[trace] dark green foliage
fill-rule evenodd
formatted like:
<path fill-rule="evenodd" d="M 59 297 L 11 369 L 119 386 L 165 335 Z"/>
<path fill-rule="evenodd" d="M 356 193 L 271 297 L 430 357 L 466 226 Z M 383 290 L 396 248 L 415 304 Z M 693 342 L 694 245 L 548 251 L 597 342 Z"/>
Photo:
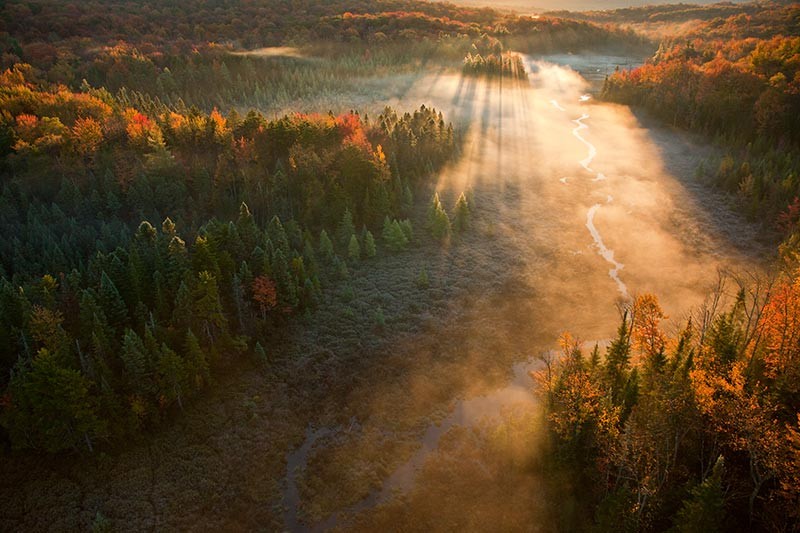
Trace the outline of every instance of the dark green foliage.
<path fill-rule="evenodd" d="M 30 447 L 55 452 L 67 449 L 92 448 L 93 442 L 105 435 L 106 425 L 99 415 L 96 400 L 90 393 L 91 381 L 76 370 L 61 366 L 54 355 L 43 348 L 33 359 L 30 369 L 19 368 L 9 386 L 13 404 L 3 414 L 3 424 L 8 430 L 14 444 L 18 447 Z"/>
<path fill-rule="evenodd" d="M 348 256 L 351 261 L 356 262 L 360 260 L 361 256 L 361 248 L 359 244 L 358 240 L 354 234 L 349 238 L 348 251 Z"/>
<path fill-rule="evenodd" d="M 428 212 L 428 228 L 433 236 L 437 239 L 442 240 L 446 239 L 450 236 L 451 228 L 450 218 L 442 205 L 437 191 L 432 199 Z"/>
<path fill-rule="evenodd" d="M 376 244 L 373 235 L 370 231 L 366 231 L 364 239 L 364 251 L 367 258 L 375 257 L 377 252 L 376 248 Z"/>
<path fill-rule="evenodd" d="M 721 455 L 717 460 L 710 475 L 691 491 L 689 498 L 685 500 L 676 518 L 675 531 L 682 533 L 712 533 L 725 530 L 725 514 L 726 492 L 724 482 L 724 460 Z"/>
<path fill-rule="evenodd" d="M 382 238 L 388 250 L 395 252 L 403 251 L 409 244 L 409 239 L 400 222 L 396 220 L 391 220 L 387 217 L 384 222 L 382 234 Z"/>
<path fill-rule="evenodd" d="M 425 289 L 429 287 L 429 277 L 427 271 L 427 269 L 423 269 L 419 274 L 416 280 L 416 283 L 419 288 Z"/>
<path fill-rule="evenodd" d="M 374 314 L 374 318 L 376 326 L 381 327 L 385 326 L 386 322 L 383 310 L 379 305 Z"/>
<path fill-rule="evenodd" d="M 327 232 L 323 229 L 320 234 L 319 243 L 319 253 L 322 258 L 327 261 L 331 261 L 333 259 L 334 255 L 333 243 L 328 236 Z"/>

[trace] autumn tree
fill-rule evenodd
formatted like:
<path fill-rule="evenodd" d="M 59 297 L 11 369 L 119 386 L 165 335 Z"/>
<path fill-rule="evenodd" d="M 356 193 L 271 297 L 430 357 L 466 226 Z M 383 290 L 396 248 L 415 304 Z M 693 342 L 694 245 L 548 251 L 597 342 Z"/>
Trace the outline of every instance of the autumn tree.
<path fill-rule="evenodd" d="M 266 316 L 267 312 L 273 309 L 277 306 L 277 289 L 275 283 L 267 277 L 262 275 L 257 277 L 253 281 L 252 288 L 253 300 L 259 307 L 261 314 L 262 320 L 266 320 Z"/>

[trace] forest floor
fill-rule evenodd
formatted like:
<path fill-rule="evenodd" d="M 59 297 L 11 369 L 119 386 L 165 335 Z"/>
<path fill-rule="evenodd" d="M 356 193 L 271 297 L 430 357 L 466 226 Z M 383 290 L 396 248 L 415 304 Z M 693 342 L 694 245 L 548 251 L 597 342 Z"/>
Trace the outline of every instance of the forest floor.
<path fill-rule="evenodd" d="M 504 388 L 512 377 L 513 365 L 555 347 L 559 334 L 567 329 L 590 341 L 610 338 L 619 320 L 614 306 L 635 292 L 657 293 L 674 329 L 715 283 L 718 267 L 757 268 L 766 250 L 758 244 L 758 230 L 732 214 L 726 199 L 691 182 L 696 166 L 712 150 L 683 134 L 645 127 L 627 108 L 596 103 L 586 96 L 587 82 L 566 68 L 531 61 L 532 83 L 489 82 L 440 71 L 414 80 L 387 103 L 405 110 L 431 104 L 466 128 L 463 156 L 440 175 L 436 187 L 449 211 L 459 193 L 470 190 L 475 198 L 472 229 L 443 246 L 425 235 L 426 198 L 420 198 L 413 219 L 417 240 L 409 250 L 395 255 L 385 252 L 350 269 L 349 281 L 325 290 L 323 300 L 312 314 L 289 325 L 285 338 L 268 348 L 270 366 L 229 375 L 162 429 L 121 451 L 102 453 L 68 465 L 22 455 L 0 466 L 1 530 L 84 530 L 99 510 L 121 531 L 164 530 L 275 530 L 323 525 L 364 530 L 451 530 L 455 529 L 550 530 L 556 525 L 536 459 L 539 442 L 535 401 L 504 407 L 500 416 L 467 426 L 454 425 L 441 436 L 406 493 L 374 507 L 358 506 L 419 449 L 427 432 L 468 398 L 476 398 Z M 287 471 L 287 458 L 306 442 L 300 469 Z M 428 288 L 416 283 L 423 268 L 429 276 Z M 383 327 L 374 318 L 379 306 L 386 318 Z M 327 430 L 314 441 L 305 441 L 317 429 Z M 296 489 L 296 499 L 285 490 L 292 483 Z M 616 267 L 619 283 L 608 274 Z"/>

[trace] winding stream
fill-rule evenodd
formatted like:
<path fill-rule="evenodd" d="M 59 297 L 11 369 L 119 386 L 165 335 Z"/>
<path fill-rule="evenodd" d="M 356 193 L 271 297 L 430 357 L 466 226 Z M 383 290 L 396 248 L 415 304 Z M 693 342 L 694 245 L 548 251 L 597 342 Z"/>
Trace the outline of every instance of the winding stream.
<path fill-rule="evenodd" d="M 590 233 L 600 256 L 613 267 L 608 272 L 610 278 L 614 280 L 622 297 L 627 300 L 631 298 L 626 285 L 621 279 L 619 273 L 625 266 L 615 259 L 614 252 L 606 246 L 601 235 L 594 222 L 595 216 L 603 205 L 598 203 L 593 205 L 587 213 L 586 226 Z M 589 166 L 597 155 L 597 148 L 579 133 L 590 128 L 583 122 L 591 117 L 588 113 L 583 113 L 578 119 L 572 120 L 577 125 L 572 131 L 573 135 L 588 148 L 588 156 L 578 163 L 587 171 L 595 175 L 591 182 L 604 181 L 608 178 L 602 173 L 595 171 Z M 587 95 L 583 95 L 579 98 L 579 102 L 586 102 L 591 98 Z M 562 111 L 567 110 L 560 106 L 557 102 L 553 101 L 555 106 Z M 609 195 L 606 203 L 611 203 L 614 199 Z"/>

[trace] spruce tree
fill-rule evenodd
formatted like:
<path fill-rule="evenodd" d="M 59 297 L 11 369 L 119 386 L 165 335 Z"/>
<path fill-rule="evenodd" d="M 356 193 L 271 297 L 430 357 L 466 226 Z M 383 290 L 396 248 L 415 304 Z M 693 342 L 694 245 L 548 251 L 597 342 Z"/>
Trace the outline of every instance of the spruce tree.
<path fill-rule="evenodd" d="M 11 408 L 3 410 L 1 422 L 7 429 L 13 446 L 18 448 L 27 447 L 47 451 L 52 453 L 68 449 L 79 449 L 85 447 L 92 451 L 94 440 L 106 434 L 106 423 L 99 417 L 97 404 L 90 392 L 92 383 L 77 370 L 60 366 L 55 355 L 42 348 L 34 358 L 30 369 L 16 372 L 8 386 L 13 402 Z"/>
<path fill-rule="evenodd" d="M 675 531 L 682 533 L 711 533 L 725 530 L 724 522 L 725 516 L 726 491 L 724 484 L 724 476 L 725 470 L 723 457 L 719 456 L 710 475 L 699 485 L 692 490 L 690 496 L 683 502 L 683 506 L 677 514 L 675 526 Z"/>
<path fill-rule="evenodd" d="M 365 255 L 369 258 L 375 257 L 377 252 L 376 248 L 376 244 L 372 234 L 369 230 L 365 232 L 364 243 Z"/>
<path fill-rule="evenodd" d="M 323 229 L 320 234 L 319 245 L 319 252 L 322 257 L 327 261 L 332 261 L 334 254 L 333 244 L 328 235 L 326 231 Z"/>
<path fill-rule="evenodd" d="M 350 238 L 348 246 L 348 256 L 352 262 L 356 262 L 360 260 L 361 255 L 361 251 L 360 246 L 357 239 L 353 233 Z"/>
<path fill-rule="evenodd" d="M 470 210 L 468 200 L 463 192 L 459 197 L 455 205 L 454 213 L 453 228 L 457 233 L 462 233 L 468 229 L 470 221 Z"/>
<path fill-rule="evenodd" d="M 102 307 L 110 326 L 120 332 L 127 322 L 128 315 L 126 306 L 113 282 L 103 270 L 101 277 L 101 281 L 98 295 L 100 304 Z"/>
<path fill-rule="evenodd" d="M 428 227 L 434 237 L 441 240 L 445 239 L 450 235 L 451 229 L 450 219 L 441 203 L 439 196 L 437 191 L 432 199 L 428 212 Z"/>
<path fill-rule="evenodd" d="M 206 355 L 202 349 L 197 338 L 190 328 L 186 334 L 184 342 L 184 356 L 186 363 L 186 368 L 190 383 L 196 388 L 198 388 L 210 380 L 209 366 Z"/>
<path fill-rule="evenodd" d="M 342 249 L 346 249 L 349 245 L 350 240 L 350 236 L 355 234 L 355 228 L 352 215 L 349 209 L 345 209 L 344 213 L 337 229 L 337 238 L 338 244 Z"/>

